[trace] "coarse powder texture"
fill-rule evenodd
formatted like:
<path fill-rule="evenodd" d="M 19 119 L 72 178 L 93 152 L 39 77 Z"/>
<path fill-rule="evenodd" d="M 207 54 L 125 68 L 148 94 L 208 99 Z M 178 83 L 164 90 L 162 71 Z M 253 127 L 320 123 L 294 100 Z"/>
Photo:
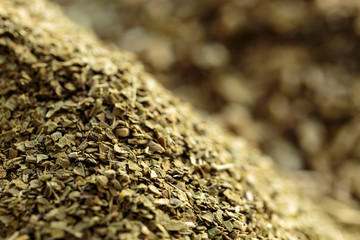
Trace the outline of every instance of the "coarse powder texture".
<path fill-rule="evenodd" d="M 55 6 L 42 0 L 20 1 L 2 0 L 0 7 L 0 238 L 9 239 L 224 239 L 346 239 L 345 235 L 315 205 L 299 194 L 291 179 L 276 171 L 272 162 L 241 139 L 232 137 L 201 117 L 187 104 L 176 99 L 156 82 L 130 54 L 99 43 L 93 35 L 71 24 Z"/>

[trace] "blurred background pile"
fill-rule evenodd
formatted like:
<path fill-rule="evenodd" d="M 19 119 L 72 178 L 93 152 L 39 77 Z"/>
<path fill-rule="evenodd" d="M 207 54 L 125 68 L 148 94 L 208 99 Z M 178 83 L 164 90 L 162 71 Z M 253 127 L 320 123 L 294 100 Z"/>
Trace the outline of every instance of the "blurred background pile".
<path fill-rule="evenodd" d="M 234 133 L 246 138 L 286 169 L 292 170 L 299 179 L 299 184 L 315 196 L 334 218 L 351 229 L 360 229 L 360 39 L 360 2 L 356 0 L 275 0 L 271 1 L 251 0 L 89 0 L 54 0 L 64 7 L 66 12 L 73 20 L 94 30 L 100 38 L 123 49 L 134 52 L 150 72 L 169 89 L 182 98 L 193 103 L 200 110 Z"/>

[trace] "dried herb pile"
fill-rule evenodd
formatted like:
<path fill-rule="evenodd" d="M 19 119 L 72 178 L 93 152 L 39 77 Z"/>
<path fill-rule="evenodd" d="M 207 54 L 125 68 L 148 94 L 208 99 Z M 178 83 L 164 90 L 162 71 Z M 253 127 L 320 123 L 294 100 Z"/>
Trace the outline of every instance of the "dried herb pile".
<path fill-rule="evenodd" d="M 200 108 L 212 113 L 225 127 L 258 145 L 264 152 L 286 168 L 297 170 L 308 170 L 304 174 L 320 180 L 318 185 L 313 184 L 315 191 L 332 198 L 345 207 L 346 211 L 328 211 L 341 222 L 359 228 L 360 224 L 360 140 L 359 116 L 360 104 L 359 92 L 360 46 L 360 7 L 358 1 L 336 1 L 328 0 L 300 1 L 278 0 L 270 1 L 204 0 L 200 1 L 180 0 L 126 1 L 80 0 L 74 1 L 56 0 L 67 6 L 67 13 L 97 31 L 98 35 L 136 53 L 165 85 Z M 337 205 L 325 205 L 330 209 L 339 209 Z M 346 214 L 350 208 L 355 214 Z"/>
<path fill-rule="evenodd" d="M 300 195 L 292 181 L 275 170 L 270 160 L 246 144 L 244 140 L 230 136 L 217 127 L 199 117 L 189 105 L 175 98 L 147 74 L 131 54 L 101 45 L 93 35 L 71 24 L 62 14 L 58 8 L 42 0 L 2 0 L 0 4 L 0 238 L 15 240 L 36 239 L 277 239 L 347 239 L 340 229 L 312 203 Z"/>

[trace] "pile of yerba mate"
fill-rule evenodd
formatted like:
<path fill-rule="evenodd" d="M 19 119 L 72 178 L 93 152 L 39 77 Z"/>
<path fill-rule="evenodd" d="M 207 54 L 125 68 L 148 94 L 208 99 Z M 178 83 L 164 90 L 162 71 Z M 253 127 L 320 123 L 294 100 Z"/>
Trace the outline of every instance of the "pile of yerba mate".
<path fill-rule="evenodd" d="M 276 171 L 268 158 L 261 156 L 257 150 L 248 146 L 245 141 L 228 135 L 211 123 L 207 122 L 197 115 L 190 106 L 174 97 L 153 80 L 134 59 L 132 55 L 115 49 L 107 49 L 97 41 L 93 35 L 71 24 L 56 7 L 43 0 L 2 0 L 0 6 L 0 237 L 12 240 L 41 239 L 280 239 L 347 239 L 346 234 L 312 203 L 300 195 L 291 179 Z"/>
<path fill-rule="evenodd" d="M 157 78 L 176 94 L 211 114 L 225 127 L 255 144 L 264 152 L 285 168 L 297 171 L 302 182 L 306 188 L 320 196 L 327 204 L 322 204 L 339 223 L 360 229 L 360 136 L 359 99 L 360 85 L 360 6 L 359 1 L 305 0 L 242 1 L 236 0 L 138 0 L 134 1 L 102 0 L 54 0 L 65 6 L 66 13 L 76 21 L 94 29 L 101 38 L 112 42 L 121 48 L 135 52 Z"/>

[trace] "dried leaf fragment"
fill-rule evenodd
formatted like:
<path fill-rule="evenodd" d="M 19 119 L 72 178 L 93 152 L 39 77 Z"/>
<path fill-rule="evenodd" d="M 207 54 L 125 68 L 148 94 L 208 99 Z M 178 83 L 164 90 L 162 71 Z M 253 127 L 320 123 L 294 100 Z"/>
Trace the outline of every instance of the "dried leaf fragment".
<path fill-rule="evenodd" d="M 1 166 L 0 167 L 0 179 L 5 178 L 7 174 L 6 170 Z"/>
<path fill-rule="evenodd" d="M 173 220 L 173 219 L 167 222 L 163 223 L 163 227 L 164 226 L 166 230 L 171 231 L 175 231 L 188 230 L 188 226 L 185 222 L 178 220 Z"/>
<path fill-rule="evenodd" d="M 155 141 L 150 141 L 148 144 L 149 148 L 151 151 L 155 151 L 160 153 L 165 152 L 165 150 L 160 144 L 153 142 Z"/>
<path fill-rule="evenodd" d="M 130 132 L 131 131 L 127 128 L 119 128 L 115 130 L 115 134 L 117 137 L 124 138 L 128 136 L 129 136 Z"/>

